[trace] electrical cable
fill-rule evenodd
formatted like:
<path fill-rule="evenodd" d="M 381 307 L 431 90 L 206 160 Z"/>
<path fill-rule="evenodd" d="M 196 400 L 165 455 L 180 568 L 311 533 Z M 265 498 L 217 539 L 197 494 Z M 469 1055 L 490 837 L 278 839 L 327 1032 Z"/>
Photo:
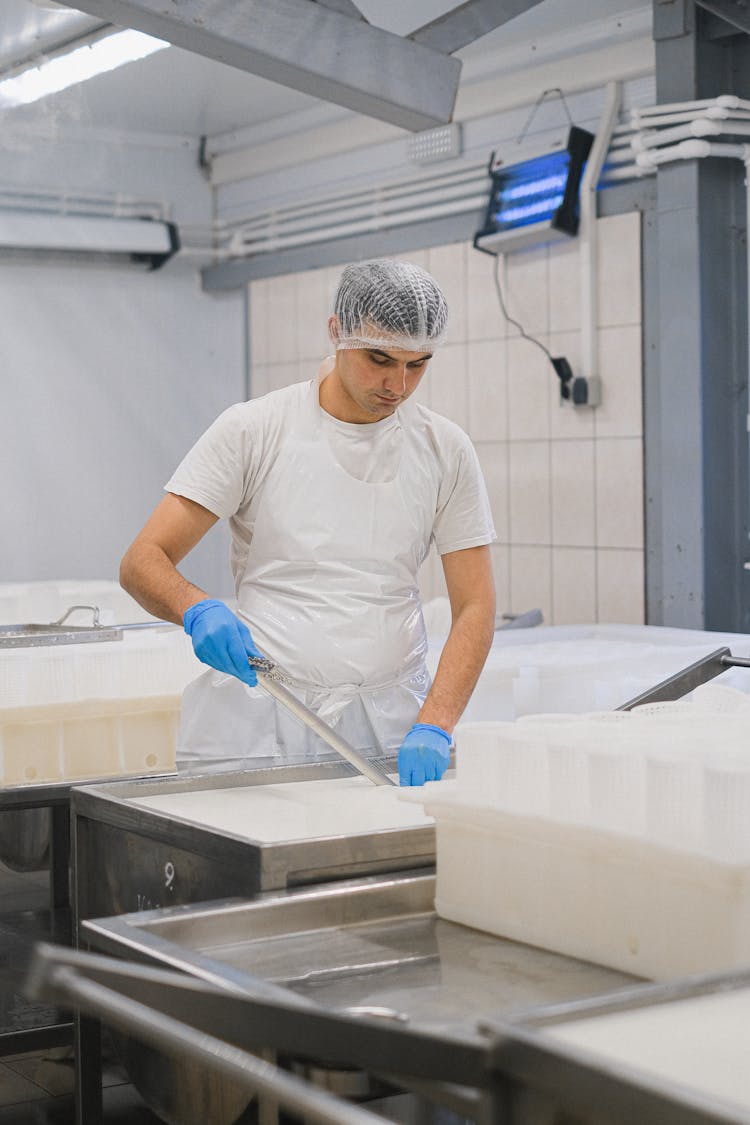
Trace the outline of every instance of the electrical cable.
<path fill-rule="evenodd" d="M 549 360 L 552 361 L 553 357 L 547 348 L 538 340 L 527 334 L 522 325 L 509 314 L 502 291 L 499 275 L 499 265 L 501 258 L 500 254 L 495 255 L 494 280 L 495 287 L 502 313 L 507 321 L 517 328 L 522 337 L 532 343 L 543 351 Z"/>
<path fill-rule="evenodd" d="M 550 362 L 560 380 L 560 394 L 563 399 L 570 398 L 570 388 L 569 384 L 573 378 L 573 373 L 566 357 L 553 357 L 549 349 L 537 339 L 529 335 L 518 321 L 509 314 L 503 294 L 499 274 L 500 254 L 496 254 L 493 276 L 496 291 L 501 310 L 506 320 L 517 328 L 522 338 L 533 344 L 543 352 Z"/>

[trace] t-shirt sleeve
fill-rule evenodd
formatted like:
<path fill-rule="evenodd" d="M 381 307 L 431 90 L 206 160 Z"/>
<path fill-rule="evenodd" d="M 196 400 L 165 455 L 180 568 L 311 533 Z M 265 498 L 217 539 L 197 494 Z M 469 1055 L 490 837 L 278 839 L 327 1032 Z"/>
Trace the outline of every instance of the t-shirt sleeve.
<path fill-rule="evenodd" d="M 245 494 L 248 471 L 252 471 L 252 428 L 240 405 L 225 410 L 204 433 L 186 455 L 164 487 L 165 491 L 183 496 L 200 504 L 220 518 L 227 518 L 237 512 Z"/>
<path fill-rule="evenodd" d="M 491 543 L 497 538 L 495 531 L 487 489 L 475 449 L 467 435 L 457 427 L 451 427 L 450 453 L 447 458 L 438 496 L 438 508 L 433 529 L 433 538 L 440 555 Z"/>

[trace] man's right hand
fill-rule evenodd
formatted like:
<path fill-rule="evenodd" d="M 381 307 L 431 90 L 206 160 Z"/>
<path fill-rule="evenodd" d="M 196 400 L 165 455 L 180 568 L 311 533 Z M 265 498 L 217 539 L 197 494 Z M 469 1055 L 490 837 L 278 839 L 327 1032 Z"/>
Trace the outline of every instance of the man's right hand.
<path fill-rule="evenodd" d="M 191 638 L 196 656 L 204 663 L 224 673 L 233 675 L 252 688 L 257 684 L 256 672 L 248 664 L 248 656 L 262 657 L 262 653 L 257 649 L 247 626 L 220 600 L 204 599 L 186 610 L 183 621 L 185 631 Z"/>

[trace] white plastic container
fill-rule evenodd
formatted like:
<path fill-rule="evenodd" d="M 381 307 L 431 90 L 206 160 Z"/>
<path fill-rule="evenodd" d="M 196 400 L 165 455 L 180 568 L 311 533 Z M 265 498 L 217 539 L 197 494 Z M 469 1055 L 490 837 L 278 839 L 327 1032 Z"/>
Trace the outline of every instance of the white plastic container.
<path fill-rule="evenodd" d="M 703 694 L 703 702 L 683 702 L 627 712 L 578 715 L 539 715 L 514 722 L 465 723 L 455 729 L 457 781 L 432 783 L 403 796 L 422 803 L 437 825 L 437 910 L 441 917 L 655 980 L 750 965 L 750 701 L 728 688 Z"/>
<path fill-rule="evenodd" d="M 750 963 L 750 865 L 723 864 L 697 854 L 668 849 L 637 838 L 536 817 L 516 816 L 471 805 L 449 792 L 449 783 L 432 783 L 424 795 L 425 812 L 436 819 L 437 855 L 436 911 L 442 918 L 658 981 L 689 974 L 743 967 Z"/>
<path fill-rule="evenodd" d="M 176 737 L 183 688 L 206 668 L 195 657 L 189 637 L 180 628 L 165 626 L 124 632 L 122 640 L 81 644 L 0 649 L 0 786 L 6 786 L 170 772 L 175 769 Z"/>
<path fill-rule="evenodd" d="M 21 708 L 8 708 L 0 711 L 0 787 L 68 780 L 94 779 L 125 775 L 149 775 L 174 771 L 180 695 L 134 698 L 98 699 Z"/>

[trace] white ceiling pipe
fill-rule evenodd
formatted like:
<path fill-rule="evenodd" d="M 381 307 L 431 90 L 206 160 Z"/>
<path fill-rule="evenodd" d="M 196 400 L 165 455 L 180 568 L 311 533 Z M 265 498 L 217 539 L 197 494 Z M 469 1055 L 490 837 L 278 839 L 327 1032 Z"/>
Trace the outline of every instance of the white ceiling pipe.
<path fill-rule="evenodd" d="M 723 107 L 705 107 L 700 112 L 700 117 L 711 120 L 725 120 L 729 119 L 742 120 L 750 120 L 750 111 L 738 110 L 729 110 Z M 676 125 L 689 122 L 696 119 L 696 113 L 685 112 L 649 118 L 641 124 L 649 129 L 664 125 Z M 638 124 L 634 123 L 634 128 L 638 128 Z"/>
<path fill-rule="evenodd" d="M 631 111 L 631 118 L 637 120 L 663 114 L 688 110 L 694 113 L 706 107 L 713 106 L 720 106 L 732 109 L 743 109 L 750 110 L 750 101 L 740 98 L 735 95 L 720 95 L 714 98 L 703 99 L 687 102 L 671 103 L 646 107 L 634 107 Z"/>
<path fill-rule="evenodd" d="M 454 184 L 462 184 L 469 190 L 476 190 L 479 182 L 485 183 L 487 175 L 487 161 L 470 166 L 458 172 L 441 175 L 427 179 L 416 179 L 394 185 L 365 188 L 358 191 L 326 196 L 308 204 L 291 205 L 266 211 L 254 218 L 228 225 L 243 229 L 265 224 L 271 216 L 280 220 L 301 218 L 306 215 L 315 216 L 328 213 L 339 214 L 342 208 L 359 203 L 369 203 L 375 194 L 382 199 L 396 199 L 411 196 L 431 188 L 438 189 L 442 186 L 449 190 Z"/>
<path fill-rule="evenodd" d="M 669 146 L 662 150 L 651 150 L 647 152 L 639 153 L 636 159 L 637 164 L 642 167 L 653 167 L 677 160 L 703 158 L 707 156 L 722 156 L 742 159 L 743 153 L 746 146 L 715 143 L 704 140 L 693 139 L 683 141 L 678 144 Z"/>
<path fill-rule="evenodd" d="M 644 166 L 631 163 L 627 165 L 606 170 L 605 182 L 634 179 L 655 173 L 656 169 L 654 165 Z"/>
<path fill-rule="evenodd" d="M 235 234 L 230 243 L 229 250 L 232 255 L 242 257 L 257 253 L 266 253 L 289 248 L 313 244 L 335 238 L 340 238 L 362 233 L 370 233 L 396 226 L 478 210 L 486 205 L 486 191 L 480 195 L 451 203 L 446 203 L 399 213 L 395 215 L 374 215 L 367 219 L 334 227 L 322 228 L 294 236 L 278 236 L 247 243 L 242 242 L 242 231 Z"/>

